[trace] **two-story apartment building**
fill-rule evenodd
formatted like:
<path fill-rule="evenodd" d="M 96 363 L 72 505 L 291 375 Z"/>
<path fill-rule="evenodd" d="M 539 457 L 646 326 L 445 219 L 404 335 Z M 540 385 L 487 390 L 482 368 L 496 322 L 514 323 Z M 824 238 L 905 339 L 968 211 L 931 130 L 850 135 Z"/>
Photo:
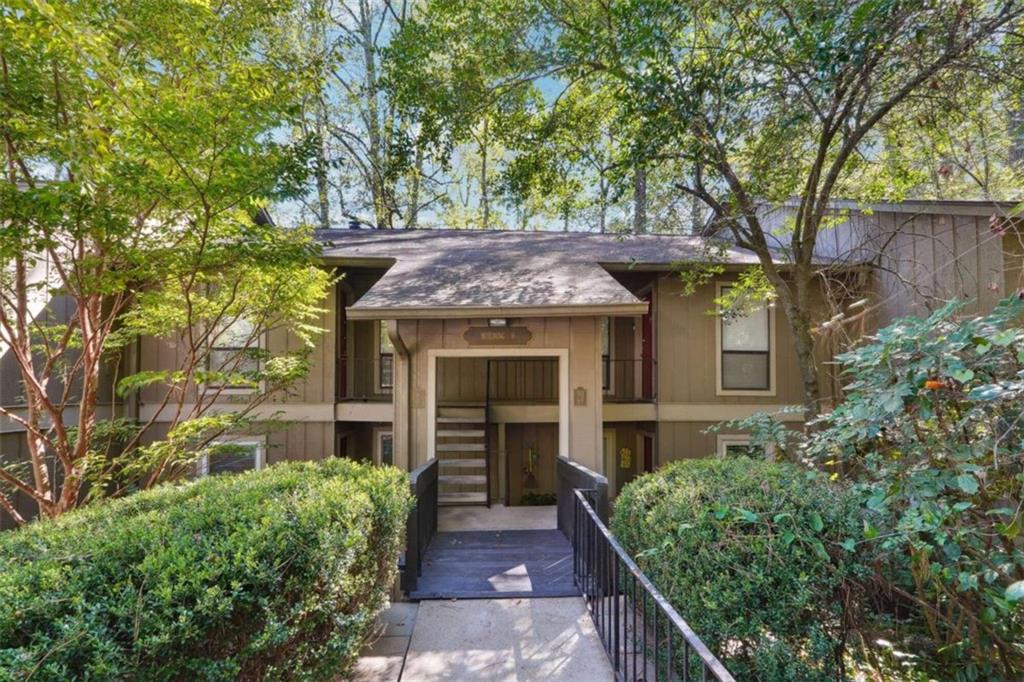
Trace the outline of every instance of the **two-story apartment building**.
<path fill-rule="evenodd" d="M 321 324 L 325 331 L 312 358 L 312 371 L 305 383 L 261 408 L 262 414 L 285 422 L 283 428 L 239 441 L 250 448 L 230 461 L 202 463 L 200 473 L 259 467 L 282 460 L 352 457 L 411 469 L 435 457 L 440 460 L 442 504 L 533 503 L 554 492 L 555 457 L 564 456 L 607 475 L 613 492 L 637 475 L 676 458 L 708 456 L 746 443 L 744 433 L 704 433 L 715 422 L 802 403 L 799 372 L 788 325 L 780 312 L 768 307 L 736 320 L 716 316 L 713 300 L 757 259 L 752 254 L 733 248 L 720 255 L 724 270 L 688 295 L 678 274 L 680 264 L 707 257 L 701 237 L 537 232 L 338 229 L 321 232 L 323 266 L 335 269 L 342 277 L 325 302 Z M 863 289 L 849 294 L 871 302 L 853 330 L 868 331 L 899 315 L 923 311 L 952 296 L 971 298 L 973 309 L 986 309 L 1021 286 L 1023 250 L 1019 232 L 989 218 L 1011 207 L 978 202 L 910 202 L 862 208 L 836 205 L 843 224 L 822 236 L 820 260 L 848 269 Z M 176 351 L 173 339 L 145 339 L 138 350 L 139 370 L 172 367 Z M 820 336 L 822 394 L 837 395 L 831 336 Z M 17 456 L 20 432 L 6 423 L 0 437 L 5 457 Z M 155 396 L 143 392 L 136 409 L 144 420 L 159 410 Z M 272 352 L 296 342 L 272 331 L 263 341 Z M 5 403 L 17 396 L 4 371 Z M 784 230 L 787 206 L 771 215 Z M 799 411 L 784 416 L 798 428 Z"/>
<path fill-rule="evenodd" d="M 687 296 L 678 274 L 680 264 L 707 256 L 699 237 L 535 232 L 339 229 L 322 232 L 324 264 L 343 276 L 325 305 L 324 334 L 315 356 L 313 372 L 300 389 L 265 409 L 288 421 L 288 427 L 254 441 L 250 467 L 285 459 L 344 456 L 413 468 L 436 456 L 441 462 L 442 502 L 521 504 L 554 492 L 554 458 L 560 454 L 606 474 L 615 492 L 635 476 L 671 459 L 709 455 L 745 444 L 744 433 L 704 433 L 718 421 L 799 404 L 802 399 L 797 362 L 787 322 L 770 306 L 736 321 L 714 315 L 714 299 L 757 259 L 736 248 L 722 254 L 723 272 Z M 846 222 L 822 237 L 821 258 L 858 272 L 866 291 L 872 310 L 854 329 L 870 329 L 899 315 L 924 311 L 951 296 L 967 297 L 981 310 L 1020 286 L 1021 248 L 1017 232 L 992 230 L 993 204 L 966 202 L 920 202 L 875 206 L 869 211 L 838 205 Z M 819 350 L 823 395 L 835 396 L 838 384 L 829 359 L 835 349 L 823 335 Z M 153 340 L 140 350 L 144 370 L 166 365 L 167 341 Z M 783 417 L 798 427 L 802 416 L 794 410 Z M 270 348 L 290 343 L 271 334 Z M 784 227 L 786 206 L 774 217 Z"/>

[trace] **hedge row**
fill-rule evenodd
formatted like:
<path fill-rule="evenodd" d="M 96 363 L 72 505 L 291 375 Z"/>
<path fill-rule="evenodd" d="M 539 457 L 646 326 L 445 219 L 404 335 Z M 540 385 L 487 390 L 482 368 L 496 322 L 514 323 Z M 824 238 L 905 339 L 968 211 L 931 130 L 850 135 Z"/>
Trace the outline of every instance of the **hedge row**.
<path fill-rule="evenodd" d="M 611 528 L 621 543 L 706 644 L 739 680 L 837 680 L 841 675 L 844 638 L 844 583 L 859 567 L 854 553 L 842 544 L 861 530 L 856 501 L 811 473 L 793 466 L 743 458 L 678 461 L 626 485 L 616 501 Z"/>
<path fill-rule="evenodd" d="M 405 477 L 395 469 L 366 466 L 343 460 L 320 463 L 293 463 L 235 476 L 219 476 L 139 494 L 0 536 L 0 678 L 47 679 L 330 679 L 344 673 L 355 659 L 377 611 L 385 605 L 394 577 L 411 502 Z"/>

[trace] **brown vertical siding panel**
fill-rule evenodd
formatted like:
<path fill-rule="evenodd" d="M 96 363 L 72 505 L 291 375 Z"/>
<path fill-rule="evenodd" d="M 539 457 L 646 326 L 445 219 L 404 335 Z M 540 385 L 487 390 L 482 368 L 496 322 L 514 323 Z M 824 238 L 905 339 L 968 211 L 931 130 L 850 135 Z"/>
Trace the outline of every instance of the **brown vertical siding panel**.
<path fill-rule="evenodd" d="M 1004 254 L 1004 295 L 1009 295 L 1024 287 L 1024 231 L 1018 228 L 1007 233 L 1002 239 Z"/>
<path fill-rule="evenodd" d="M 990 231 L 987 219 L 980 216 L 975 216 L 975 229 L 980 243 L 979 252 L 979 272 L 981 276 L 980 288 L 978 298 L 982 313 L 993 309 L 1000 299 L 1005 296 L 1004 285 L 1005 280 L 1004 269 L 1003 238 Z"/>

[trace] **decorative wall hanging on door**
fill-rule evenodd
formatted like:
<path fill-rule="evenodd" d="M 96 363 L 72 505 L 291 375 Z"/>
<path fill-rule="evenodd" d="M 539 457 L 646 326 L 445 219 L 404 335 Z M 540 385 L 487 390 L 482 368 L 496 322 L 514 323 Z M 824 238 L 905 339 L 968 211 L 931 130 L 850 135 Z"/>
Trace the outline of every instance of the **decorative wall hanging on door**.
<path fill-rule="evenodd" d="M 534 447 L 530 446 L 527 450 L 525 457 L 525 465 L 523 468 L 523 488 L 538 488 L 538 481 L 536 477 L 537 466 L 539 462 L 539 454 Z"/>

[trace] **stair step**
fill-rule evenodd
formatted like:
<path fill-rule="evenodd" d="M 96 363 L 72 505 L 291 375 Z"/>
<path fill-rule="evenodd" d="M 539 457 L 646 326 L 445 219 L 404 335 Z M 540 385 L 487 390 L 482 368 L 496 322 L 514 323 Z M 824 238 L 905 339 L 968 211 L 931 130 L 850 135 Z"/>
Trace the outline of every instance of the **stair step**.
<path fill-rule="evenodd" d="M 438 443 L 436 446 L 436 452 L 484 452 L 486 446 L 481 443 Z"/>
<path fill-rule="evenodd" d="M 473 458 L 471 459 L 439 459 L 439 465 L 443 468 L 483 468 L 487 465 L 485 459 Z"/>
<path fill-rule="evenodd" d="M 460 474 L 458 475 L 439 475 L 438 480 L 441 484 L 464 485 L 486 485 L 486 475 L 472 475 Z"/>
<path fill-rule="evenodd" d="M 458 493 L 439 493 L 438 500 L 439 505 L 460 505 L 483 504 L 487 504 L 487 494 L 484 492 L 473 492 L 469 493 L 463 492 Z"/>
<path fill-rule="evenodd" d="M 453 417 L 449 416 L 441 417 L 437 417 L 437 422 L 446 424 L 467 423 L 485 423 L 485 418 L 482 414 L 478 416 L 473 416 Z"/>
<path fill-rule="evenodd" d="M 439 430 L 436 435 L 439 437 L 451 437 L 462 438 L 477 437 L 482 438 L 485 434 L 484 430 L 471 429 L 473 430 Z"/>
<path fill-rule="evenodd" d="M 447 417 L 464 416 L 473 416 L 482 415 L 485 409 L 483 404 L 455 406 L 438 406 L 438 415 Z"/>

